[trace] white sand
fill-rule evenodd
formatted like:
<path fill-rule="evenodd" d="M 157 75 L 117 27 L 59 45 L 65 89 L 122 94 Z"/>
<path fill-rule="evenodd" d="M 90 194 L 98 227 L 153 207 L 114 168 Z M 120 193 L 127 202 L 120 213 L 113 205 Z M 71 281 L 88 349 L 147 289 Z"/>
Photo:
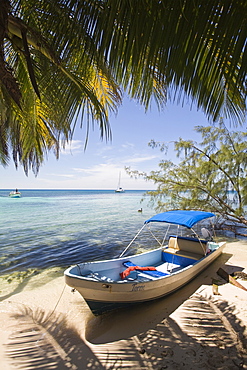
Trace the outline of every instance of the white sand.
<path fill-rule="evenodd" d="M 64 278 L 60 276 L 45 284 L 40 284 L 43 275 L 35 276 L 13 294 L 0 301 L 0 370 L 25 369 L 130 369 L 200 369 L 247 369 L 247 292 L 224 281 L 216 273 L 220 266 L 230 273 L 241 270 L 247 274 L 247 242 L 228 243 L 222 256 L 190 283 L 175 293 L 158 301 L 148 303 L 126 310 L 108 314 L 100 317 L 94 317 L 80 295 L 72 292 L 64 283 Z M 219 295 L 213 295 L 212 282 L 217 282 Z M 241 284 L 247 288 L 247 281 L 238 280 Z"/>

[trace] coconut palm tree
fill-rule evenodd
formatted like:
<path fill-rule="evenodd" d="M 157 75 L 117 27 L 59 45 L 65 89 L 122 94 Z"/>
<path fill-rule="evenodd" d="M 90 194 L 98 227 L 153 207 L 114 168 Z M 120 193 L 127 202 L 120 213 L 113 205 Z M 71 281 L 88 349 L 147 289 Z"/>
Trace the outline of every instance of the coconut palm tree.
<path fill-rule="evenodd" d="M 0 120 L 0 160 L 3 165 L 7 165 L 11 152 L 16 165 L 22 164 L 26 173 L 31 167 L 36 175 L 47 151 L 53 150 L 58 157 L 60 145 L 71 138 L 75 118 L 80 116 L 82 120 L 86 112 L 88 117 L 87 124 L 89 128 L 90 119 L 99 123 L 102 137 L 110 138 L 110 131 L 108 121 L 109 110 L 115 110 L 121 100 L 121 92 L 105 62 L 87 52 L 86 43 L 92 42 L 77 18 L 76 10 L 62 2 L 2 0 L 0 10 L 0 103 L 1 107 Z"/>
<path fill-rule="evenodd" d="M 27 171 L 31 166 L 36 173 L 44 154 L 52 148 L 58 151 L 60 135 L 68 139 L 73 131 L 73 121 L 77 115 L 86 111 L 91 119 L 98 122 L 103 136 L 109 137 L 108 113 L 110 109 L 116 109 L 121 100 L 120 86 L 132 97 L 148 108 L 154 99 L 161 108 L 168 98 L 180 100 L 189 97 L 197 106 L 203 110 L 208 118 L 217 121 L 223 116 L 229 118 L 235 123 L 243 122 L 245 115 L 247 50 L 246 45 L 247 23 L 247 6 L 245 0 L 216 0 L 212 1 L 196 0 L 76 0 L 2 0 L 0 11 L 0 102 L 1 106 L 0 149 L 1 163 L 7 163 L 10 148 L 16 163 L 21 162 Z"/>
<path fill-rule="evenodd" d="M 107 59 L 117 78 L 130 93 L 133 97 L 137 97 L 145 104 L 149 104 L 150 94 L 149 84 L 151 77 L 158 77 L 158 81 L 163 82 L 178 99 L 188 96 L 196 103 L 198 107 L 203 109 L 206 115 L 216 121 L 220 116 L 231 117 L 233 121 L 238 122 L 244 120 L 246 91 L 245 87 L 246 79 L 247 51 L 246 45 L 247 27 L 247 4 L 245 0 L 215 0 L 211 1 L 197 0 L 141 0 L 137 1 L 125 0 L 110 0 L 101 2 L 105 5 L 99 16 L 97 27 L 92 29 L 93 37 L 100 51 Z"/>

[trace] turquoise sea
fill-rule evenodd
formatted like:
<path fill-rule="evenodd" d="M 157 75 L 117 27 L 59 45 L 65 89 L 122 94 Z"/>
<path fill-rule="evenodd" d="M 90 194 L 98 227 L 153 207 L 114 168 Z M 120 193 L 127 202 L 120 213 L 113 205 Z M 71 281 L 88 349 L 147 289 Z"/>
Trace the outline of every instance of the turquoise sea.
<path fill-rule="evenodd" d="M 9 192 L 14 189 L 0 190 L 0 276 L 11 276 L 17 273 L 38 273 L 45 269 L 58 268 L 63 269 L 73 264 L 85 261 L 117 257 L 128 244 L 142 226 L 144 221 L 156 213 L 149 207 L 147 199 L 141 203 L 145 191 L 127 191 L 121 194 L 117 194 L 112 190 L 24 190 L 20 189 L 22 197 L 18 199 L 8 197 Z M 137 212 L 142 206 L 143 212 Z"/>

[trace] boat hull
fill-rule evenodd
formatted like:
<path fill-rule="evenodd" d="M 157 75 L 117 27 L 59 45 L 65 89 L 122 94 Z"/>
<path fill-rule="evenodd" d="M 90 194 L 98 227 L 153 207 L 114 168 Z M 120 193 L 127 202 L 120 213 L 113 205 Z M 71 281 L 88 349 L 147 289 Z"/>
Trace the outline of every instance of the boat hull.
<path fill-rule="evenodd" d="M 65 278 L 66 284 L 74 288 L 80 293 L 87 303 L 94 314 L 98 315 L 110 310 L 161 298 L 175 291 L 186 284 L 194 278 L 207 267 L 222 253 L 225 243 L 221 243 L 218 248 L 199 260 L 192 263 L 185 267 L 173 272 L 168 275 L 152 280 L 134 281 L 136 280 L 126 281 L 117 280 L 116 277 L 98 281 L 90 280 L 80 275 L 80 265 L 69 268 L 65 272 Z M 112 271 L 120 271 L 124 261 L 130 260 L 138 265 L 143 265 L 146 260 L 149 266 L 156 263 L 160 252 L 161 254 L 163 249 L 160 248 L 153 251 L 133 256 L 112 260 L 88 263 L 83 265 L 85 271 L 85 265 L 88 270 L 92 268 L 95 272 L 98 266 L 102 265 L 102 269 L 107 269 L 107 265 Z"/>

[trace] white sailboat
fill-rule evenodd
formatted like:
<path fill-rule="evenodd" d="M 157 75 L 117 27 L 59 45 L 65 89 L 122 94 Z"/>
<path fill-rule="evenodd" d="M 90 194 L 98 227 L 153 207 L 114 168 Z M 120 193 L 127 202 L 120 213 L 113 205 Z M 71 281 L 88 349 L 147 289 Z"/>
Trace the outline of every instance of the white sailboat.
<path fill-rule="evenodd" d="M 121 178 L 121 171 L 119 174 L 119 180 L 117 189 L 114 191 L 117 193 L 123 193 L 124 191 L 124 189 L 120 186 Z"/>

